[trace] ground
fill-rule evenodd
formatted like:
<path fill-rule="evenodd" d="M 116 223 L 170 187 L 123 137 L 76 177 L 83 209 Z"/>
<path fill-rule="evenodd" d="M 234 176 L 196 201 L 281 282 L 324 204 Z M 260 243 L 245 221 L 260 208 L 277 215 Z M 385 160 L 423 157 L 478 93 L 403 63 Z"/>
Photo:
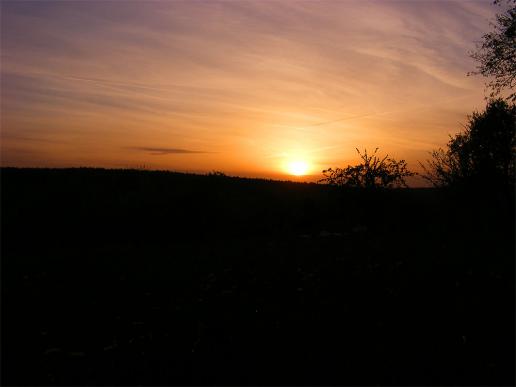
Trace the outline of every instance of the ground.
<path fill-rule="evenodd" d="M 469 194 L 422 188 L 376 192 L 337 189 L 320 185 L 142 171 L 83 169 L 58 170 L 2 169 L 2 385 L 13 385 L 501 385 L 514 385 L 514 212 L 509 200 L 498 193 Z"/>

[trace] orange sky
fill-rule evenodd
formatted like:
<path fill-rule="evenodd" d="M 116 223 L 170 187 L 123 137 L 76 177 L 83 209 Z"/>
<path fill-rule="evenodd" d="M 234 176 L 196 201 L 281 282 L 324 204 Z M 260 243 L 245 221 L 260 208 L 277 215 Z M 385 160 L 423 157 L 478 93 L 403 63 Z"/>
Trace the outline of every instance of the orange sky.
<path fill-rule="evenodd" d="M 490 2 L 404 1 L 234 1 L 218 2 L 182 1 L 1 2 L 1 166 L 70 166 L 139 167 L 202 172 L 217 170 L 236 175 L 287 178 L 287 165 L 296 160 L 308 163 L 308 175 L 318 175 L 322 169 L 357 162 L 355 147 L 373 149 L 407 160 L 411 169 L 418 170 L 418 160 L 426 160 L 429 151 L 446 143 L 449 135 L 460 130 L 469 113 L 484 106 L 484 79 L 465 75 L 476 67 L 468 53 L 490 28 L 489 21 L 499 9 Z M 313 180 L 319 176 L 310 176 L 300 179 Z"/>

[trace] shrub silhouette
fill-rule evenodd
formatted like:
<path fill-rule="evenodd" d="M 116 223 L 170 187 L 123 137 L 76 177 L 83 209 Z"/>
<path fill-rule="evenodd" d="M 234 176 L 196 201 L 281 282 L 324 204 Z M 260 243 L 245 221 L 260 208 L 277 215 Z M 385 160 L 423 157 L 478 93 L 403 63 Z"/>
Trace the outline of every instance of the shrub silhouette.
<path fill-rule="evenodd" d="M 376 155 L 379 148 L 376 148 L 372 155 L 368 155 L 366 148 L 362 154 L 356 147 L 356 149 L 363 162 L 355 166 L 348 165 L 346 168 L 331 168 L 322 171 L 324 178 L 318 182 L 339 186 L 362 188 L 383 188 L 406 187 L 405 178 L 416 174 L 409 171 L 405 160 L 397 161 L 387 156 L 380 158 Z"/>
<path fill-rule="evenodd" d="M 207 172 L 207 176 L 216 177 L 227 177 L 227 176 L 224 172 L 215 170 L 214 170 L 208 173 Z"/>
<path fill-rule="evenodd" d="M 515 130 L 516 124 L 516 106 L 508 103 L 502 99 L 496 99 L 489 102 L 483 113 L 474 112 L 470 117 L 465 131 L 450 138 L 445 150 L 440 148 L 431 153 L 432 159 L 427 161 L 426 165 L 420 163 L 425 172 L 422 176 L 437 187 L 464 185 L 513 187 L 514 183 L 516 148 Z"/>

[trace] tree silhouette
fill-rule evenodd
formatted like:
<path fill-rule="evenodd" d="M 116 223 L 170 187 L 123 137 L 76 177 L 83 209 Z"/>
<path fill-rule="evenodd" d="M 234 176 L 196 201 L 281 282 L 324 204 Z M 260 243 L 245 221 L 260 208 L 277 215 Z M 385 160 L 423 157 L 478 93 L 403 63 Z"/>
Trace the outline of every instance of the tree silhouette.
<path fill-rule="evenodd" d="M 488 82 L 486 86 L 491 89 L 490 97 L 494 97 L 500 94 L 503 89 L 513 89 L 516 82 L 516 43 L 515 39 L 516 31 L 516 0 L 507 0 L 514 5 L 505 12 L 496 16 L 496 24 L 494 24 L 494 31 L 483 35 L 483 41 L 477 45 L 477 51 L 470 54 L 472 58 L 479 62 L 477 66 L 477 70 L 468 74 L 475 75 L 480 74 L 486 77 L 490 77 L 493 79 Z M 516 93 L 512 92 L 507 99 L 514 101 L 516 100 Z M 497 0 L 494 3 L 499 5 L 501 1 Z"/>
<path fill-rule="evenodd" d="M 411 176 L 415 174 L 407 169 L 407 165 L 405 160 L 397 161 L 387 156 L 380 158 L 376 156 L 378 149 L 377 147 L 372 155 L 368 155 L 365 149 L 363 154 L 356 148 L 363 162 L 355 166 L 348 165 L 346 168 L 331 168 L 322 171 L 324 178 L 318 182 L 339 186 L 362 188 L 383 188 L 406 187 L 405 177 Z"/>
<path fill-rule="evenodd" d="M 432 152 L 432 159 L 427 161 L 427 165 L 421 164 L 426 173 L 422 175 L 435 186 L 439 187 L 463 184 L 504 186 L 509 187 L 513 186 L 515 177 L 516 139 L 516 105 L 508 103 L 502 99 L 496 99 L 489 102 L 483 113 L 474 112 L 470 117 L 465 131 L 450 138 L 446 149 L 439 149 Z"/>

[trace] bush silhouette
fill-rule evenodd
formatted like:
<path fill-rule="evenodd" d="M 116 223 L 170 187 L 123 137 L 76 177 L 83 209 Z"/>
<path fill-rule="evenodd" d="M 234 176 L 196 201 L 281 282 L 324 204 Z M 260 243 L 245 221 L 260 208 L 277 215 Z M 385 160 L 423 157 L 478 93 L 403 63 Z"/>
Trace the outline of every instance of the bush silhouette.
<path fill-rule="evenodd" d="M 421 164 L 426 173 L 422 176 L 437 187 L 464 185 L 507 187 L 512 187 L 514 183 L 516 148 L 515 132 L 516 122 L 516 106 L 508 103 L 502 99 L 496 99 L 489 102 L 483 113 L 474 112 L 470 117 L 465 131 L 450 138 L 446 149 L 435 150 L 431 153 L 432 159 L 427 161 L 427 165 Z"/>
<path fill-rule="evenodd" d="M 322 171 L 324 178 L 318 182 L 339 186 L 362 188 L 383 188 L 406 187 L 405 178 L 416 174 L 409 171 L 405 160 L 397 161 L 387 156 L 380 158 L 376 155 L 379 148 L 376 148 L 372 155 L 368 155 L 366 148 L 362 154 L 356 147 L 356 149 L 363 162 L 355 166 L 348 165 L 346 168 L 331 168 Z"/>
<path fill-rule="evenodd" d="M 207 176 L 216 177 L 227 177 L 227 176 L 224 172 L 215 170 L 214 170 L 208 173 L 207 172 Z"/>

